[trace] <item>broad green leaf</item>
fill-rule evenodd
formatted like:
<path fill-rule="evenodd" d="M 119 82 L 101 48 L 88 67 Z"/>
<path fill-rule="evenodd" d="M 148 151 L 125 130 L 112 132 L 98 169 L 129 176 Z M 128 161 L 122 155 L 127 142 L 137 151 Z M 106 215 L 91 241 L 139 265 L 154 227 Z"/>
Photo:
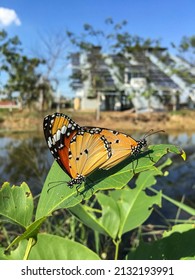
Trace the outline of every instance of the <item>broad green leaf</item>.
<path fill-rule="evenodd" d="M 141 225 L 150 215 L 153 209 L 153 205 L 161 206 L 161 191 L 156 195 L 152 196 L 148 196 L 145 191 L 146 188 L 156 183 L 155 175 L 160 175 L 159 170 L 155 169 L 153 170 L 145 171 L 140 173 L 136 181 L 136 187 L 132 189 L 128 189 L 120 190 L 120 199 L 118 199 L 118 204 L 120 211 L 120 227 L 118 233 L 119 238 L 125 233 Z M 113 192 L 112 197 L 114 193 Z"/>
<path fill-rule="evenodd" d="M 7 260 L 8 258 L 6 254 L 5 256 L 4 250 L 5 252 L 5 248 L 1 248 L 0 246 L 0 260 Z"/>
<path fill-rule="evenodd" d="M 150 215 L 153 209 L 154 204 L 161 206 L 161 195 L 160 191 L 157 195 L 152 196 L 148 196 L 145 191 L 146 187 L 153 185 L 156 181 L 155 176 L 161 174 L 162 174 L 158 169 L 154 168 L 154 169 L 140 173 L 138 178 L 136 182 L 136 187 L 133 189 L 127 188 L 120 190 L 110 191 L 108 195 L 100 193 L 96 194 L 97 199 L 101 208 L 100 212 L 95 210 L 96 209 L 87 208 L 86 205 L 77 205 L 74 207 L 69 209 L 72 213 L 86 225 L 99 232 L 105 234 L 109 235 L 112 239 L 121 238 L 122 234 L 131 230 L 141 225 Z M 96 217 L 96 211 L 99 214 Z"/>
<path fill-rule="evenodd" d="M 80 195 L 76 189 L 76 187 L 72 188 L 72 189 L 67 186 L 67 182 L 70 181 L 70 177 L 60 168 L 56 161 L 55 160 L 49 172 L 45 182 L 40 196 L 36 213 L 36 219 L 42 218 L 43 216 L 47 216 L 52 214 L 53 211 L 62 208 L 67 208 L 77 204 L 81 202 L 83 195 Z"/>
<path fill-rule="evenodd" d="M 171 230 L 167 231 L 166 230 L 163 234 L 163 237 L 167 237 L 176 232 L 181 233 L 188 231 L 192 229 L 194 229 L 195 225 L 195 221 L 192 220 L 191 223 L 187 224 L 189 223 L 174 225 Z"/>
<path fill-rule="evenodd" d="M 148 151 L 140 154 L 137 158 L 133 157 L 130 157 L 121 163 L 114 167 L 109 170 L 100 170 L 96 171 L 86 178 L 86 182 L 81 185 L 78 190 L 75 185 L 71 190 L 68 186 L 67 188 L 67 182 L 71 180 L 66 173 L 60 168 L 56 162 L 52 166 L 45 182 L 40 198 L 36 215 L 36 219 L 49 215 L 55 210 L 62 208 L 67 208 L 72 207 L 80 203 L 83 199 L 87 199 L 98 190 L 115 189 L 120 189 L 126 185 L 136 173 L 150 169 L 158 162 L 160 158 L 169 152 L 183 155 L 185 153 L 173 145 L 156 145 L 148 147 Z"/>
<path fill-rule="evenodd" d="M 161 170 L 166 167 L 170 166 L 172 163 L 172 162 L 171 158 L 167 158 L 167 160 L 166 160 L 159 166 L 158 167 L 159 170 Z M 165 175 L 164 174 L 164 176 L 165 176 Z"/>
<path fill-rule="evenodd" d="M 47 234 L 38 234 L 37 238 L 37 242 L 32 248 L 29 255 L 29 260 L 98 260 L 99 256 L 89 249 L 83 245 L 77 242 L 71 241 L 61 237 L 53 235 Z M 9 259 L 21 260 L 24 257 L 27 246 L 27 240 L 22 240 L 19 245 L 17 249 L 9 256 Z"/>
<path fill-rule="evenodd" d="M 28 226 L 32 219 L 33 209 L 33 198 L 30 190 L 27 184 L 22 182 L 21 186 L 12 186 L 12 188 L 8 182 L 4 183 L 1 189 L 0 190 L 0 215 L 4 216 L 5 217 L 11 221 L 20 225 L 26 228 Z"/>
<path fill-rule="evenodd" d="M 181 258 L 181 260 L 195 260 L 195 256 L 193 257 L 189 257 Z"/>
<path fill-rule="evenodd" d="M 101 210 L 97 210 L 93 208 L 91 208 L 86 205 L 83 205 L 79 204 L 71 208 L 69 208 L 69 211 L 73 214 L 81 221 L 90 228 L 102 234 L 109 235 L 105 228 L 99 222 L 95 214 L 96 210 L 99 214 L 99 216 L 102 212 Z"/>
<path fill-rule="evenodd" d="M 137 247 L 135 251 L 129 253 L 127 257 L 127 259 L 136 260 L 169 260 L 190 259 L 195 257 L 195 230 L 193 225 L 190 225 L 192 229 L 187 231 L 181 232 L 176 232 L 175 229 L 173 233 L 168 236 L 159 240 L 154 242 L 148 243 L 141 242 L 139 246 Z"/>
<path fill-rule="evenodd" d="M 81 221 L 86 225 L 94 230 L 98 231 L 100 233 L 105 234 L 109 236 L 114 239 L 116 237 L 118 230 L 120 222 L 120 215 L 117 203 L 113 198 L 108 195 L 106 195 L 102 193 L 97 193 L 96 196 L 101 208 L 100 210 L 88 207 L 87 205 L 81 205 L 81 204 L 74 206 L 76 207 L 69 208 L 70 212 L 73 214 Z M 98 219 L 96 215 L 95 215 L 97 212 L 100 217 Z"/>
<path fill-rule="evenodd" d="M 115 199 L 108 195 L 106 195 L 102 193 L 98 193 L 97 196 L 98 201 L 102 209 L 102 214 L 100 218 L 98 220 L 99 224 L 103 227 L 108 235 L 114 239 L 117 237 L 118 230 L 120 225 L 120 209 L 119 209 L 117 201 Z"/>

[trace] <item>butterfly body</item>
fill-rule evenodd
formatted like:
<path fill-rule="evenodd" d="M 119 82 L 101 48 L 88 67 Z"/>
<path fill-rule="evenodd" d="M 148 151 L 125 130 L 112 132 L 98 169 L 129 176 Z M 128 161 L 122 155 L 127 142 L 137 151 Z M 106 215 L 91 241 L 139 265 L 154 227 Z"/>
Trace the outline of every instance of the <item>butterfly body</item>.
<path fill-rule="evenodd" d="M 69 117 L 61 113 L 54 113 L 56 114 L 45 116 L 43 125 L 46 141 L 51 152 L 60 166 L 71 178 L 67 185 L 72 188 L 75 185 L 79 185 L 83 182 L 87 176 L 97 169 L 109 169 L 122 161 L 131 155 L 135 155 L 139 154 L 141 150 L 147 143 L 146 138 L 137 141 L 128 135 L 117 131 L 98 127 L 81 127 Z"/>

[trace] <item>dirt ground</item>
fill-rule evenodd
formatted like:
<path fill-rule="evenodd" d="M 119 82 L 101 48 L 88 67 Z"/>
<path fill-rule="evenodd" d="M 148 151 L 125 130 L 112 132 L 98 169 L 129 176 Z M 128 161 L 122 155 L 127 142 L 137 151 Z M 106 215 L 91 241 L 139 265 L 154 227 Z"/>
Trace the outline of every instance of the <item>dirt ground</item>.
<path fill-rule="evenodd" d="M 94 113 L 93 117 L 85 114 L 85 113 L 71 116 L 81 125 L 85 125 L 96 126 L 114 129 L 121 131 L 142 131 L 144 133 L 151 129 L 158 130 L 162 129 L 166 131 L 176 131 L 180 132 L 185 131 L 195 131 L 195 111 L 185 111 L 173 113 L 160 113 L 162 112 L 154 113 L 141 113 L 137 114 L 129 111 L 122 112 L 101 112 L 101 116 L 99 121 L 96 121 Z"/>
<path fill-rule="evenodd" d="M 96 114 L 93 112 L 76 112 L 69 110 L 71 111 L 61 111 L 68 115 L 72 118 L 82 126 L 92 126 L 109 128 L 121 131 L 141 131 L 144 133 L 151 129 L 158 130 L 162 129 L 166 131 L 176 131 L 180 132 L 184 131 L 189 132 L 195 132 L 195 111 L 187 111 L 170 112 L 166 113 L 162 112 L 150 113 L 141 113 L 137 114 L 130 111 L 116 112 L 101 112 L 99 121 L 96 120 Z M 8 114 L 5 118 L 1 113 L 0 124 L 0 132 L 10 132 L 33 131 L 42 131 L 42 125 L 43 117 L 48 113 L 34 114 L 29 114 L 22 112 L 18 112 L 13 114 Z"/>

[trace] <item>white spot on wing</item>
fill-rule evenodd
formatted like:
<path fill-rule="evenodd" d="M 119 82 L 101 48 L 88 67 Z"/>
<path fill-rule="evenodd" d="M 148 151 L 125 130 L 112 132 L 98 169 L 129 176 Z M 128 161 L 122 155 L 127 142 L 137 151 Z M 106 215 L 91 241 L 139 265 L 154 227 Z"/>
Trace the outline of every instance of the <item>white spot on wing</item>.
<path fill-rule="evenodd" d="M 59 141 L 60 140 L 61 132 L 59 129 L 56 134 L 56 138 L 57 140 L 55 141 Z"/>
<path fill-rule="evenodd" d="M 57 139 L 57 135 L 56 132 L 53 136 L 53 140 L 54 144 L 56 143 Z"/>
<path fill-rule="evenodd" d="M 66 133 L 67 129 L 66 125 L 65 127 L 64 125 L 61 130 L 61 133 L 64 134 Z"/>
<path fill-rule="evenodd" d="M 48 145 L 50 149 L 52 146 L 52 140 L 50 136 L 48 139 Z"/>

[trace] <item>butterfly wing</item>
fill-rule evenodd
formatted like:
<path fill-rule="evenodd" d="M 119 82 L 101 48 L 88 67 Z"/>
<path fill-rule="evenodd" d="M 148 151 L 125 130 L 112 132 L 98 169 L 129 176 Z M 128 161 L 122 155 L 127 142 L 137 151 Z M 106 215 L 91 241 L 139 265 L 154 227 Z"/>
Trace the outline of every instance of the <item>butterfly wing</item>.
<path fill-rule="evenodd" d="M 130 136 L 126 134 L 116 131 L 108 129 L 103 128 L 99 128 L 85 127 L 86 130 L 91 131 L 89 130 L 93 130 L 98 134 L 104 136 L 110 144 L 112 153 L 111 157 L 100 166 L 99 168 L 104 169 L 109 169 L 121 162 L 132 154 L 133 154 L 137 147 L 139 143 L 139 141 L 137 141 Z"/>
<path fill-rule="evenodd" d="M 66 115 L 58 113 L 54 113 L 56 114 L 46 116 L 44 119 L 44 132 L 47 143 L 50 150 L 56 160 L 63 170 L 72 178 L 82 178 L 86 176 L 92 172 L 100 166 L 111 157 L 111 150 L 110 145 L 106 138 L 102 135 L 95 133 L 94 130 L 88 130 L 86 131 Z"/>
<path fill-rule="evenodd" d="M 99 168 L 105 169 L 109 169 L 121 162 L 125 159 L 131 155 L 132 155 L 138 144 L 138 142 L 130 136 L 119 132 L 103 129 L 102 132 L 102 133 L 111 144 L 112 153 L 112 157 Z"/>
<path fill-rule="evenodd" d="M 75 122 L 67 116 L 61 113 L 54 113 L 53 115 L 49 115 L 44 118 L 44 120 L 43 125 L 45 138 L 49 148 L 52 154 L 58 163 L 64 171 L 70 175 L 69 171 L 68 162 L 68 151 L 71 139 L 76 133 L 76 131 L 80 129 L 80 126 Z M 62 149 L 63 151 L 63 158 L 64 156 L 63 163 L 61 158 L 60 154 Z"/>
<path fill-rule="evenodd" d="M 99 135 L 91 133 L 82 129 L 77 131 L 77 132 L 72 138 L 69 144 L 68 155 L 68 167 L 66 160 L 67 157 L 65 149 L 59 149 L 59 155 L 61 159 L 62 164 L 65 165 L 68 172 L 72 178 L 76 178 L 79 176 L 85 177 L 98 168 L 111 157 L 111 152 L 110 145 L 104 136 Z"/>

